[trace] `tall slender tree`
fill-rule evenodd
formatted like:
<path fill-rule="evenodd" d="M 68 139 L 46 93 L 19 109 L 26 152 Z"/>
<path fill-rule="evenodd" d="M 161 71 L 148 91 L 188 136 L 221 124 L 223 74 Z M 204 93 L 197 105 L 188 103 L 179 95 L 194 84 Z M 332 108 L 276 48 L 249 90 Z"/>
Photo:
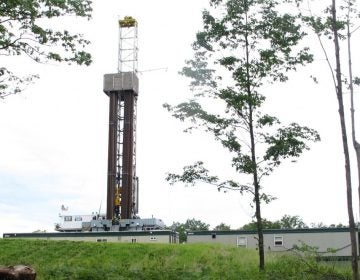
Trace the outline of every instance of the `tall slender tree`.
<path fill-rule="evenodd" d="M 91 62 L 91 55 L 83 49 L 89 44 L 89 41 L 83 38 L 82 34 L 73 34 L 66 30 L 55 30 L 49 27 L 49 20 L 65 16 L 75 16 L 79 17 L 90 18 L 92 9 L 90 0 L 5 0 L 0 2 L 0 56 L 16 56 L 23 55 L 28 57 L 34 61 L 40 63 L 44 63 L 51 61 L 89 65 Z M 32 81 L 38 75 L 30 75 L 26 77 L 20 77 L 3 65 L 0 68 L 0 98 L 20 92 L 24 85 Z"/>
<path fill-rule="evenodd" d="M 286 159 L 299 157 L 303 151 L 308 149 L 308 142 L 321 139 L 315 130 L 295 124 L 282 125 L 276 117 L 260 112 L 265 101 L 266 85 L 276 82 L 285 82 L 289 79 L 286 72 L 296 70 L 299 65 L 303 65 L 312 61 L 312 57 L 307 48 L 302 48 L 299 44 L 305 34 L 301 30 L 297 17 L 285 11 L 284 7 L 278 8 L 286 2 L 279 0 L 210 0 L 210 9 L 203 11 L 203 30 L 197 33 L 193 46 L 194 56 L 182 70 L 182 74 L 190 78 L 194 95 L 192 100 L 173 106 L 168 104 L 164 105 L 175 117 L 183 121 L 188 120 L 192 123 L 187 131 L 197 128 L 202 128 L 213 135 L 232 156 L 232 164 L 240 178 L 224 180 L 210 174 L 201 161 L 185 167 L 182 174 L 169 173 L 167 179 L 170 183 L 181 182 L 193 184 L 199 181 L 215 185 L 219 189 L 229 189 L 252 194 L 255 207 L 255 215 L 258 234 L 259 262 L 260 271 L 265 268 L 264 246 L 261 204 L 270 202 L 273 198 L 264 192 L 261 179 L 268 175 Z M 212 106 L 208 106 L 210 97 Z"/>
<path fill-rule="evenodd" d="M 345 119 L 343 99 L 342 75 L 340 55 L 340 50 L 338 30 L 339 27 L 337 23 L 336 6 L 336 1 L 332 0 L 331 15 L 331 24 L 333 33 L 336 65 L 336 94 L 338 102 L 339 109 L 338 109 L 340 121 L 342 138 L 344 155 L 345 161 L 345 170 L 347 195 L 347 199 L 349 222 L 352 254 L 352 258 L 353 280 L 359 280 L 357 258 L 357 249 L 356 234 L 356 230 L 353 211 L 352 200 L 352 192 L 351 171 L 350 160 Z"/>
<path fill-rule="evenodd" d="M 358 248 L 356 234 L 357 229 L 355 224 L 353 207 L 352 186 L 351 169 L 350 156 L 347 132 L 347 127 L 345 117 L 345 113 L 343 95 L 344 74 L 342 70 L 342 65 L 340 47 L 340 39 L 348 38 L 348 44 L 350 83 L 350 90 L 352 93 L 352 80 L 350 46 L 351 33 L 349 30 L 349 13 L 351 10 L 352 0 L 347 0 L 348 6 L 348 13 L 346 19 L 339 19 L 337 12 L 337 5 L 336 0 L 332 0 L 330 7 L 325 9 L 325 16 L 314 16 L 311 11 L 311 6 L 308 10 L 311 14 L 303 16 L 304 21 L 309 24 L 309 25 L 317 36 L 329 67 L 334 86 L 334 89 L 338 103 L 338 110 L 340 123 L 342 146 L 344 155 L 347 208 L 349 222 L 352 258 L 352 262 L 353 280 L 359 280 L 358 263 Z M 331 62 L 323 41 L 323 37 L 331 39 L 333 43 L 334 51 L 334 63 Z M 355 150 L 357 149 L 357 143 L 355 137 L 355 133 L 353 109 L 353 101 L 351 98 L 351 114 L 353 130 L 352 136 Z M 341 34 L 341 32 L 346 30 L 347 25 L 347 35 Z M 294 0 L 299 3 L 300 1 Z"/>
<path fill-rule="evenodd" d="M 357 167 L 358 189 L 358 198 L 360 203 L 360 144 L 356 137 L 356 128 L 355 115 L 354 94 L 354 84 L 360 85 L 360 79 L 357 77 L 353 78 L 352 55 L 352 45 L 351 40 L 353 32 L 360 28 L 359 25 L 355 30 L 351 30 L 352 22 L 351 15 L 358 12 L 354 7 L 354 0 L 347 0 L 347 13 L 346 18 L 347 40 L 348 67 L 349 74 L 348 78 L 350 94 L 350 103 L 351 125 L 351 129 L 352 141 L 356 156 L 357 162 Z"/>

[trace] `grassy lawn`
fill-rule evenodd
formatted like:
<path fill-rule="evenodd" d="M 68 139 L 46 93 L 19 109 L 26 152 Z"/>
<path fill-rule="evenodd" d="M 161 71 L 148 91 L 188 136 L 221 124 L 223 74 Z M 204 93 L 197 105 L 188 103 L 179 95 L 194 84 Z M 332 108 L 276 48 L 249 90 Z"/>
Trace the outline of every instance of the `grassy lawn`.
<path fill-rule="evenodd" d="M 176 244 L 140 244 L 102 243 L 85 242 L 5 239 L 0 239 L 0 265 L 8 265 L 23 264 L 32 266 L 37 272 L 37 279 L 122 279 L 256 279 L 283 280 L 290 279 L 311 279 L 315 280 L 350 279 L 350 264 L 339 267 L 326 264 L 318 264 L 311 260 L 307 260 L 293 256 L 267 256 L 266 272 L 260 273 L 258 269 L 258 258 L 257 251 L 221 245 L 191 244 L 182 245 Z"/>

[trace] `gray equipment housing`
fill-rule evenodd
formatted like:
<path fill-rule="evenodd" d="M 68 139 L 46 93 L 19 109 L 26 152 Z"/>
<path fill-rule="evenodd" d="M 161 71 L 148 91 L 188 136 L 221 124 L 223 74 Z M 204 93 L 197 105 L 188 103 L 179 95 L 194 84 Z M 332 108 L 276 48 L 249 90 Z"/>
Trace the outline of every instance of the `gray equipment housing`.
<path fill-rule="evenodd" d="M 110 220 L 104 219 L 99 219 L 91 221 L 90 231 L 94 232 L 109 231 L 142 231 L 161 230 L 165 228 L 164 222 L 160 219 L 152 218 L 146 219 L 121 219 L 114 222 Z M 83 228 L 85 228 L 89 225 L 83 225 Z"/>
<path fill-rule="evenodd" d="M 139 81 L 137 75 L 133 72 L 120 72 L 122 73 L 106 74 L 104 76 L 104 81 L 103 90 L 108 96 L 110 92 L 128 91 L 134 91 L 137 95 L 139 92 Z"/>

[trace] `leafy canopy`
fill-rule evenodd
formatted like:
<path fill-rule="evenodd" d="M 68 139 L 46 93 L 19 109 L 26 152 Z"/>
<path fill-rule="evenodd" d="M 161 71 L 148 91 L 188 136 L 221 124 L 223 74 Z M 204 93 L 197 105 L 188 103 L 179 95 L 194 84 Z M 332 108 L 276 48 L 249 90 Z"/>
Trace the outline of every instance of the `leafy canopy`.
<path fill-rule="evenodd" d="M 263 219 L 263 225 L 264 229 L 291 229 L 308 228 L 308 227 L 299 216 L 295 215 L 297 216 L 284 215 L 280 220 L 277 220 L 273 222 L 265 219 Z M 244 225 L 241 229 L 246 230 L 255 230 L 256 228 L 256 223 L 257 222 L 253 221 L 252 222 Z"/>
<path fill-rule="evenodd" d="M 36 62 L 43 63 L 51 61 L 70 63 L 75 63 L 79 65 L 88 65 L 92 62 L 91 55 L 84 50 L 89 41 L 83 38 L 82 34 L 73 34 L 67 30 L 55 30 L 48 27 L 51 19 L 66 16 L 75 16 L 90 19 L 92 9 L 90 0 L 6 0 L 0 2 L 0 56 L 14 56 L 25 55 Z M 4 97 L 10 94 L 22 91 L 21 85 L 31 82 L 37 75 L 33 75 L 23 78 L 16 75 L 10 70 L 5 67 L 0 67 L 0 97 Z"/>
<path fill-rule="evenodd" d="M 298 66 L 312 62 L 313 58 L 306 47 L 300 47 L 300 42 L 306 34 L 302 32 L 297 17 L 289 13 L 280 12 L 278 8 L 282 1 L 266 0 L 229 0 L 227 1 L 210 1 L 211 9 L 203 11 L 203 30 L 197 33 L 193 48 L 195 52 L 193 59 L 188 60 L 181 74 L 191 79 L 191 87 L 194 93 L 193 99 L 175 106 L 164 104 L 165 108 L 171 112 L 174 117 L 192 124 L 184 131 L 189 132 L 196 128 L 201 128 L 210 133 L 233 155 L 232 165 L 238 173 L 252 176 L 256 172 L 259 179 L 270 174 L 285 159 L 299 158 L 302 152 L 309 149 L 308 142 L 321 140 L 315 130 L 293 123 L 284 126 L 275 116 L 262 113 L 260 109 L 266 100 L 266 96 L 260 92 L 267 92 L 265 84 L 288 81 L 288 71 L 296 70 Z M 247 191 L 255 195 L 254 183 L 240 183 L 233 179 L 224 181 L 213 175 L 203 166 L 203 162 L 199 161 L 192 165 L 184 167 L 182 175 L 169 173 L 166 179 L 172 183 L 180 181 L 191 184 L 201 181 L 216 185 L 220 188 L 236 189 L 242 192 Z M 264 194 L 260 197 L 268 203 L 272 198 Z M 209 106 L 208 97 L 212 100 Z M 259 148 L 255 149 L 255 143 Z"/>
<path fill-rule="evenodd" d="M 231 230 L 231 226 L 226 224 L 222 222 L 220 224 L 214 227 L 214 230 L 217 231 L 229 231 Z"/>

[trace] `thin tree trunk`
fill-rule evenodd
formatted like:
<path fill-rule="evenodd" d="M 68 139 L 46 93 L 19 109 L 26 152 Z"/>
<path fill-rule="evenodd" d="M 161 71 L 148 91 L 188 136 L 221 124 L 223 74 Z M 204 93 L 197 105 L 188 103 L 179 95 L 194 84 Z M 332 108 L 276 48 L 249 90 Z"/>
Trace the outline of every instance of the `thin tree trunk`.
<path fill-rule="evenodd" d="M 264 247 L 263 226 L 261 214 L 261 209 L 260 188 L 259 181 L 257 171 L 256 153 L 255 144 L 255 139 L 254 135 L 252 115 L 253 114 L 251 105 L 250 103 L 249 116 L 249 126 L 251 145 L 251 159 L 253 166 L 253 183 L 255 192 L 254 193 L 255 207 L 256 211 L 255 213 L 257 224 L 258 238 L 259 260 L 259 269 L 264 271 L 265 267 L 265 260 Z"/>
<path fill-rule="evenodd" d="M 341 127 L 343 147 L 345 159 L 346 188 L 347 190 L 347 200 L 349 223 L 351 244 L 352 258 L 352 263 L 353 279 L 358 280 L 359 278 L 357 259 L 357 250 L 356 231 L 353 212 L 352 199 L 352 194 L 351 173 L 349 153 L 347 137 L 345 120 L 343 100 L 342 93 L 343 95 L 342 86 L 341 74 L 340 51 L 336 21 L 337 23 L 336 10 L 336 1 L 332 0 L 332 25 L 334 36 L 335 53 L 336 63 L 336 78 L 337 82 L 336 93 L 338 101 L 340 121 Z"/>
<path fill-rule="evenodd" d="M 263 227 L 261 213 L 259 188 L 260 189 L 259 185 L 256 181 L 254 185 L 255 187 L 255 193 L 256 215 L 258 234 L 259 254 L 259 269 L 261 270 L 265 270 L 265 261 L 264 246 Z M 258 174 L 254 174 L 254 181 L 258 180 L 257 175 Z"/>
<path fill-rule="evenodd" d="M 253 107 L 251 101 L 248 103 L 249 109 L 249 127 L 251 147 L 251 161 L 253 165 L 253 171 L 252 169 L 253 177 L 254 193 L 255 209 L 255 213 L 257 224 L 258 239 L 259 259 L 259 270 L 263 271 L 265 268 L 264 240 L 263 233 L 263 227 L 261 213 L 260 187 L 257 171 L 256 152 L 256 148 L 254 132 L 253 117 Z M 246 62 L 247 80 L 248 78 L 247 85 L 247 92 L 250 98 L 251 94 L 249 66 L 250 65 L 249 52 L 250 52 L 249 47 L 247 32 L 245 33 L 246 49 Z M 247 13 L 246 16 L 246 27 L 248 23 L 247 20 Z M 251 98 L 248 99 L 251 100 Z"/>
<path fill-rule="evenodd" d="M 256 211 L 255 213 L 257 224 L 258 238 L 259 260 L 259 270 L 265 270 L 265 260 L 264 247 L 263 226 L 261 214 L 261 209 L 260 188 L 259 181 L 257 171 L 257 164 L 256 157 L 255 140 L 253 126 L 252 113 L 253 115 L 251 103 L 250 105 L 249 114 L 249 126 L 251 145 L 251 159 L 253 166 L 253 183 L 255 192 L 254 193 L 255 207 Z"/>
<path fill-rule="evenodd" d="M 348 58 L 349 84 L 350 94 L 351 106 L 350 110 L 351 114 L 352 139 L 353 146 L 355 150 L 356 154 L 357 162 L 358 188 L 358 192 L 359 202 L 360 200 L 360 145 L 358 141 L 356 140 L 355 119 L 354 97 L 353 80 L 352 65 L 351 44 L 350 20 L 350 4 L 349 2 L 347 21 L 347 36 Z"/>

